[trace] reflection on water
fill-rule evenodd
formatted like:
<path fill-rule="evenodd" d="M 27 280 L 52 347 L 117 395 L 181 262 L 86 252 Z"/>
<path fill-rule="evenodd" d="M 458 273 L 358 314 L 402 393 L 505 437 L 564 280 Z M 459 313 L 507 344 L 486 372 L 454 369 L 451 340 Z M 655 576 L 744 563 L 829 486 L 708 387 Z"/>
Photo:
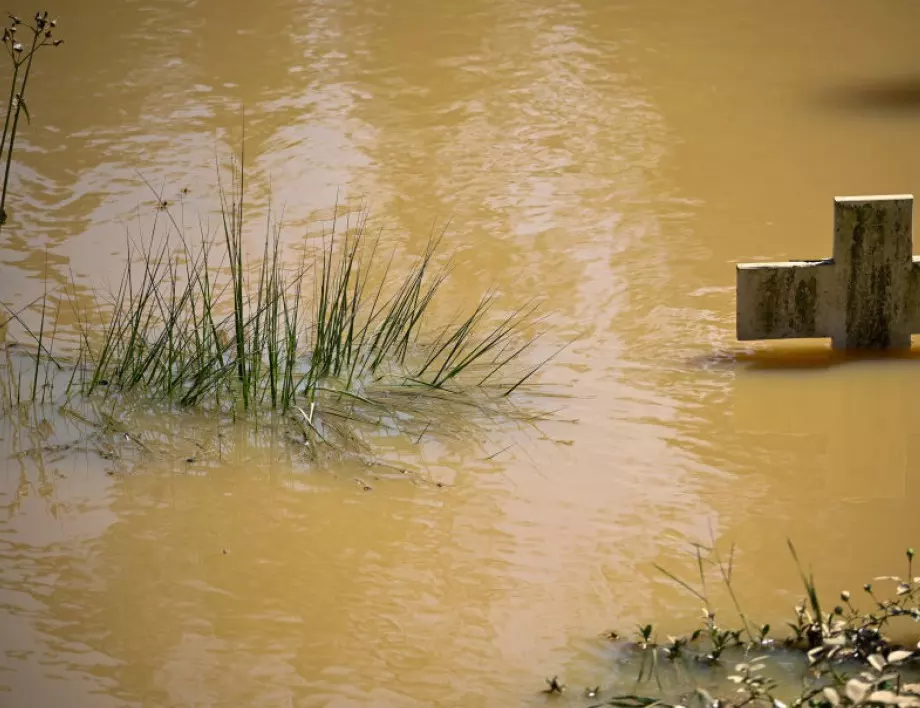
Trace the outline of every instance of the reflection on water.
<path fill-rule="evenodd" d="M 45 276 L 55 297 L 72 282 L 81 298 L 113 281 L 123 263 L 126 236 L 149 230 L 156 200 L 141 175 L 191 228 L 216 226 L 216 161 L 245 137 L 253 239 L 260 238 L 269 201 L 283 216 L 292 243 L 340 203 L 367 202 L 387 247 L 414 254 L 441 228 L 455 259 L 445 316 L 494 287 L 511 302 L 544 297 L 552 333 L 540 355 L 577 336 L 546 374 L 569 394 L 557 419 L 528 434 L 500 426 L 475 440 L 429 441 L 390 452 L 444 486 L 380 477 L 366 493 L 347 465 L 318 470 L 269 442 L 240 444 L 205 465 L 139 455 L 125 465 L 89 449 L 30 451 L 37 443 L 7 424 L 0 435 L 0 705 L 489 705 L 541 703 L 542 676 L 560 673 L 572 686 L 613 678 L 597 632 L 653 619 L 663 627 L 696 621 L 697 605 L 653 571 L 653 563 L 692 573 L 688 543 L 713 538 L 738 544 L 737 585 L 751 614 L 767 622 L 788 609 L 800 591 L 784 540 L 791 536 L 829 593 L 892 569 L 920 528 L 910 503 L 916 482 L 919 367 L 915 358 L 845 361 L 818 345 L 740 347 L 734 340 L 734 262 L 816 256 L 830 251 L 833 195 L 911 191 L 920 173 L 908 156 L 918 137 L 901 78 L 915 75 L 915 3 L 694 3 L 515 0 L 288 0 L 199 2 L 89 0 L 60 10 L 65 47 L 37 66 L 7 226 L 0 235 L 0 299 L 18 308 L 42 293 Z"/>

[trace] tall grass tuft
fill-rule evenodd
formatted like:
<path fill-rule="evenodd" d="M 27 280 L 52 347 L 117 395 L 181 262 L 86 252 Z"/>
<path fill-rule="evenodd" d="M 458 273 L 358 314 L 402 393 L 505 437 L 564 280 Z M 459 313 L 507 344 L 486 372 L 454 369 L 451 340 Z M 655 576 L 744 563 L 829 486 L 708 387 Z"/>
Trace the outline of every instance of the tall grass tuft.
<path fill-rule="evenodd" d="M 127 395 L 240 415 L 274 412 L 294 415 L 307 438 L 323 439 L 343 420 L 377 423 L 399 421 L 401 412 L 425 408 L 422 399 L 482 406 L 481 395 L 494 401 L 524 385 L 540 365 L 521 369 L 517 365 L 534 341 L 523 334 L 534 321 L 536 304 L 529 304 L 488 324 L 497 298 L 490 293 L 451 324 L 426 337 L 427 315 L 450 271 L 436 264 L 437 236 L 404 272 L 397 272 L 394 255 L 382 258 L 379 234 L 369 234 L 366 213 L 344 215 L 337 207 L 330 226 L 314 244 L 305 238 L 303 254 L 292 265 L 285 260 L 280 225 L 268 219 L 258 258 L 250 259 L 245 250 L 244 172 L 236 163 L 229 184 L 220 182 L 221 220 L 217 236 L 204 231 L 195 246 L 168 209 L 156 212 L 153 235 L 142 244 L 127 240 L 127 263 L 118 285 L 96 313 L 79 315 L 81 372 L 78 376 L 83 393 L 105 397 Z"/>
<path fill-rule="evenodd" d="M 4 354 L 0 363 L 0 413 L 4 413 L 26 404 L 42 405 L 53 400 L 56 375 L 64 368 L 52 352 L 57 329 L 57 317 L 48 317 L 49 302 L 47 288 L 41 297 L 19 310 L 14 310 L 1 303 L 5 315 L 0 323 L 0 330 L 4 335 L 0 342 Z M 24 343 L 3 341 L 10 323 L 16 323 L 25 336 Z M 27 318 L 30 313 L 39 318 L 37 331 L 28 325 Z M 55 324 L 48 332 L 49 318 Z"/>

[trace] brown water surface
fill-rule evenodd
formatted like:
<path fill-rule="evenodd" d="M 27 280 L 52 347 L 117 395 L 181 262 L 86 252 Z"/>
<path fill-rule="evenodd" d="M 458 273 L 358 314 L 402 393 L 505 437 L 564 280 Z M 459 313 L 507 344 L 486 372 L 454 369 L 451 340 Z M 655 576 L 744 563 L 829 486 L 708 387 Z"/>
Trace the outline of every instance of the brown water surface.
<path fill-rule="evenodd" d="M 443 224 L 456 264 L 445 307 L 467 305 L 492 285 L 513 301 L 543 296 L 552 331 L 539 355 L 581 335 L 544 374 L 574 395 L 542 435 L 501 428 L 460 440 L 391 447 L 386 452 L 425 473 L 417 479 L 375 479 L 370 492 L 355 483 L 367 470 L 310 468 L 271 444 L 239 438 L 206 464 L 138 459 L 128 467 L 90 450 L 38 455 L 27 451 L 60 433 L 0 426 L 0 706 L 300 706 L 543 705 L 542 677 L 559 672 L 573 686 L 616 681 L 598 632 L 654 620 L 666 633 L 696 620 L 699 607 L 653 569 L 654 562 L 688 575 L 691 542 L 737 543 L 737 587 L 751 615 L 774 623 L 801 593 L 784 540 L 791 536 L 829 594 L 900 567 L 904 546 L 920 541 L 920 358 L 845 360 L 829 356 L 826 343 L 742 346 L 734 340 L 734 263 L 829 256 L 834 195 L 913 192 L 920 183 L 920 5 L 909 0 L 780 2 L 624 0 L 205 0 L 72 0 L 58 5 L 65 46 L 40 58 L 30 93 L 31 123 L 22 134 L 8 224 L 0 235 L 0 300 L 21 307 L 50 287 L 105 290 L 123 267 L 126 229 L 142 229 L 155 215 L 155 200 L 140 174 L 189 221 L 215 217 L 215 159 L 239 144 L 242 106 L 254 224 L 272 203 L 283 208 L 291 240 L 340 201 L 367 202 L 389 248 L 416 254 Z"/>

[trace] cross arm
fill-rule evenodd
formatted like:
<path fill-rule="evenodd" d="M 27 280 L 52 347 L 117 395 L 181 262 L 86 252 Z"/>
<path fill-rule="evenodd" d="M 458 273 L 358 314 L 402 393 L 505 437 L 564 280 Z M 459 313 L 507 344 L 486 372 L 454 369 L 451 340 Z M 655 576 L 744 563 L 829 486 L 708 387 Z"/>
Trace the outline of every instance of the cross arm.
<path fill-rule="evenodd" d="M 828 312 L 833 284 L 834 264 L 832 260 L 781 263 L 741 264 L 737 266 L 737 336 L 739 340 L 821 337 L 831 336 Z"/>

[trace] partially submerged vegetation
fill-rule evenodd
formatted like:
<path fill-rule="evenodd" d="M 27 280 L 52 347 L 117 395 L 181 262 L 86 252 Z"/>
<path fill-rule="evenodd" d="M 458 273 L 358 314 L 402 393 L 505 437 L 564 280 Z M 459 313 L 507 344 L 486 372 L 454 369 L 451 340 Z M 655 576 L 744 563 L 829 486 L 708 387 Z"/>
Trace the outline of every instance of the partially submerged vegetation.
<path fill-rule="evenodd" d="M 907 575 L 881 577 L 861 588 L 869 607 L 860 610 L 847 589 L 839 593 L 839 601 L 829 610 L 823 606 L 812 575 L 804 572 L 791 542 L 789 548 L 801 573 L 805 594 L 786 627 L 789 631 L 776 636 L 769 625 L 754 625 L 742 608 L 732 583 L 733 552 L 725 559 L 713 548 L 706 556 L 697 548 L 698 588 L 659 567 L 668 577 L 703 603 L 703 624 L 690 633 L 658 642 L 653 624 L 638 627 L 634 641 L 626 641 L 614 632 L 606 634 L 628 665 L 638 665 L 638 676 L 628 692 L 596 687 L 584 691 L 585 705 L 636 708 L 695 706 L 702 708 L 740 708 L 744 706 L 834 708 L 854 706 L 920 708 L 920 680 L 915 631 L 906 631 L 900 623 L 920 621 L 920 577 L 913 577 L 914 549 L 906 550 Z M 714 567 L 735 608 L 736 625 L 719 624 L 707 590 L 706 568 Z M 561 694 L 566 689 L 557 676 L 547 679 L 546 694 Z M 883 594 L 875 583 L 885 584 L 891 590 Z M 653 681 L 656 691 L 646 689 Z"/>
<path fill-rule="evenodd" d="M 366 213 L 335 212 L 329 228 L 317 239 L 304 239 L 300 253 L 291 259 L 289 244 L 282 243 L 280 224 L 268 223 L 257 259 L 246 257 L 245 171 L 234 161 L 229 185 L 219 184 L 221 200 L 220 226 L 193 239 L 158 194 L 155 224 L 147 238 L 127 240 L 123 275 L 112 293 L 94 293 L 90 304 L 75 294 L 86 285 L 74 281 L 72 297 L 55 290 L 19 309 L 0 302 L 0 414 L 53 403 L 101 420 L 112 420 L 118 405 L 139 403 L 208 413 L 222 420 L 284 421 L 307 447 L 358 445 L 357 427 L 406 433 L 419 440 L 460 409 L 467 418 L 507 411 L 507 396 L 527 385 L 541 365 L 518 366 L 533 342 L 534 304 L 497 316 L 495 296 L 488 294 L 450 324 L 431 331 L 428 315 L 449 272 L 435 252 L 440 240 L 434 237 L 420 256 L 396 263 L 394 253 L 384 253 L 377 234 L 369 234 Z M 58 47 L 57 22 L 45 11 L 26 21 L 10 14 L 2 39 L 12 67 L 0 152 L 3 173 L 0 194 L 0 227 L 5 222 L 13 153 L 23 117 L 30 119 L 26 96 L 35 57 L 46 47 Z M 77 325 L 60 328 L 62 314 Z"/>
<path fill-rule="evenodd" d="M 245 254 L 244 172 L 234 164 L 230 186 L 221 188 L 221 219 L 216 233 L 203 229 L 195 244 L 161 198 L 151 235 L 140 243 L 128 238 L 124 271 L 114 292 L 96 297 L 90 309 L 74 298 L 53 298 L 47 293 L 23 311 L 7 308 L 6 322 L 17 324 L 31 353 L 16 357 L 8 346 L 0 369 L 0 395 L 5 408 L 81 398 L 105 405 L 129 401 L 203 411 L 236 419 L 273 417 L 295 426 L 304 445 L 353 443 L 355 426 L 368 425 L 422 437 L 432 426 L 432 410 L 447 409 L 494 415 L 511 394 L 528 385 L 541 363 L 522 365 L 523 357 L 538 336 L 527 332 L 535 322 L 535 303 L 495 316 L 496 296 L 487 294 L 450 324 L 431 330 L 428 315 L 450 270 L 436 261 L 439 238 L 431 239 L 421 256 L 396 264 L 394 254 L 384 254 L 378 235 L 369 233 L 366 213 L 337 213 L 318 239 L 304 239 L 298 255 L 292 259 L 281 239 L 281 225 L 269 222 L 256 260 Z M 71 308 L 76 324 L 69 350 L 61 348 L 57 325 L 62 308 Z"/>

